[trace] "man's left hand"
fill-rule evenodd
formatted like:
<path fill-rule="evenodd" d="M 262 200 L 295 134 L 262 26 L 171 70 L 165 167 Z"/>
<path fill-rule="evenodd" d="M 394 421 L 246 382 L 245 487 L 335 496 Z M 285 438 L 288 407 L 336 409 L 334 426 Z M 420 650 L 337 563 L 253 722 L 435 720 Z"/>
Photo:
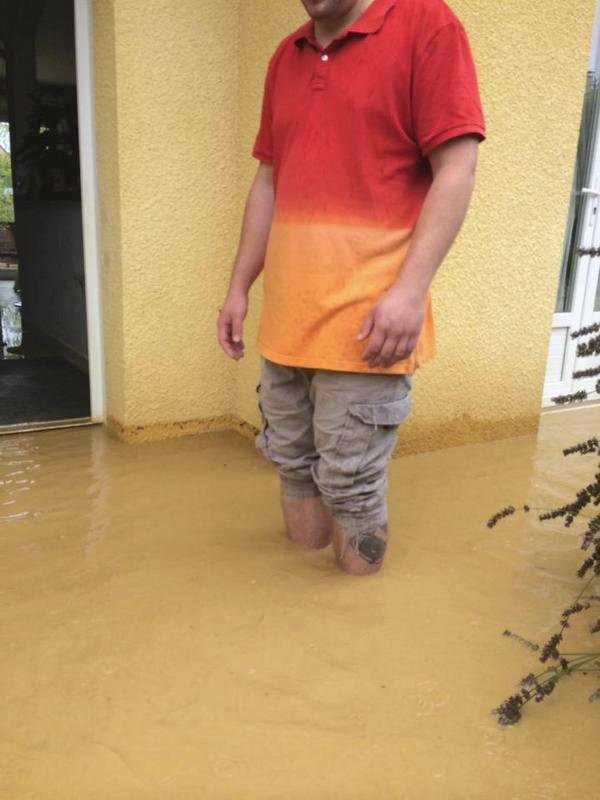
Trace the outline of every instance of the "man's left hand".
<path fill-rule="evenodd" d="M 358 341 L 363 341 L 368 338 L 368 344 L 361 359 L 368 363 L 369 367 L 379 367 L 388 368 L 411 355 L 416 346 L 424 319 L 424 298 L 409 296 L 398 288 L 392 287 L 368 314 L 358 336 Z"/>

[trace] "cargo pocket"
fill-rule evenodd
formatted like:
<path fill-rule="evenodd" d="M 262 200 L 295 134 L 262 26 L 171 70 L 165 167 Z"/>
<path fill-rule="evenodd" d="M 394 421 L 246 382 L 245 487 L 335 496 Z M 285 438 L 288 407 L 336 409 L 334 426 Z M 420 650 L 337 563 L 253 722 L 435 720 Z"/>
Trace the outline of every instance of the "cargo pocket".
<path fill-rule="evenodd" d="M 358 474 L 368 480 L 369 476 L 375 476 L 385 469 L 395 444 L 397 429 L 401 422 L 408 416 L 410 409 L 410 394 L 393 401 L 378 403 L 353 403 L 349 405 L 344 428 L 336 446 L 334 471 L 340 484 L 347 484 L 353 481 Z"/>
<path fill-rule="evenodd" d="M 349 409 L 350 414 L 364 423 L 375 428 L 382 427 L 396 427 L 405 419 L 409 412 L 410 408 L 410 394 L 406 396 L 390 402 L 369 404 L 361 403 L 354 403 L 350 404 Z"/>

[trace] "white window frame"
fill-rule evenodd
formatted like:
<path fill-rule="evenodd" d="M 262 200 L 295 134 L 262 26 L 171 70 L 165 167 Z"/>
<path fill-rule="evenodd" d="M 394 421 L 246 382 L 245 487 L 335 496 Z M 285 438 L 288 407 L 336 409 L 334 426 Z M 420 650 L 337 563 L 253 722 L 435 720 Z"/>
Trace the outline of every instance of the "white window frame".
<path fill-rule="evenodd" d="M 598 280 L 599 258 L 587 255 L 578 257 L 575 269 L 571 302 L 571 311 L 553 313 L 552 334 L 559 331 L 565 338 L 565 343 L 560 352 L 561 360 L 552 362 L 556 350 L 551 338 L 547 359 L 542 401 L 542 407 L 546 410 L 556 407 L 550 398 L 582 390 L 593 391 L 597 379 L 572 379 L 573 371 L 595 366 L 590 360 L 576 358 L 578 341 L 570 339 L 570 333 L 584 326 L 600 321 L 600 312 L 594 312 L 595 290 Z M 583 248 L 595 247 L 600 238 L 600 126 L 595 137 L 588 188 L 584 189 L 587 195 L 583 210 L 583 218 L 576 245 Z M 596 3 L 588 69 L 597 73 L 600 69 L 600 0 Z M 556 369 L 556 363 L 560 363 L 559 378 L 553 382 L 549 380 L 549 372 Z"/>

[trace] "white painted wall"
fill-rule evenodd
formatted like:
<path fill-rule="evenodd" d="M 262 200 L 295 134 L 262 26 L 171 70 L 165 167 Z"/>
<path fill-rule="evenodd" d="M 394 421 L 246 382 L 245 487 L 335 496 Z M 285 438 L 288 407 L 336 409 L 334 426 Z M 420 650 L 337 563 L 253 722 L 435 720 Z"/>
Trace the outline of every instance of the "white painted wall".
<path fill-rule="evenodd" d="M 87 359 L 87 333 L 81 205 L 78 201 L 47 200 L 16 197 L 18 226 L 17 231 L 19 258 L 23 267 L 20 271 L 20 281 L 23 304 L 22 310 L 25 321 L 30 323 L 35 329 L 63 345 L 66 351 L 79 356 L 78 362 Z"/>

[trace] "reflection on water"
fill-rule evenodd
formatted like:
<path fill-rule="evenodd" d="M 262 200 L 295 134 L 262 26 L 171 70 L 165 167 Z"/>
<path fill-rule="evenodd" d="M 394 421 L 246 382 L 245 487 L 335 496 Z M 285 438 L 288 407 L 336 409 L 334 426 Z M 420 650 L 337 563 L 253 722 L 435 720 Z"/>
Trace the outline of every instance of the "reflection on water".
<path fill-rule="evenodd" d="M 599 408 L 544 415 L 539 434 L 398 459 L 390 466 L 391 547 L 384 571 L 371 579 L 353 579 L 337 571 L 330 552 L 304 552 L 287 543 L 281 533 L 276 478 L 249 443 L 233 434 L 215 434 L 130 447 L 108 437 L 100 427 L 0 438 L 0 627 L 4 657 L 0 725 L 2 797 L 166 798 L 206 796 L 212 798 L 358 798 L 556 800 L 597 793 L 600 767 L 581 742 L 597 742 L 600 707 L 586 702 L 599 680 L 593 674 L 569 681 L 513 729 L 499 728 L 490 712 L 536 664 L 536 654 L 501 633 L 507 628 L 532 641 L 544 640 L 578 587 L 579 529 L 560 530 L 538 522 L 534 514 L 508 519 L 490 532 L 484 523 L 492 513 L 510 503 L 544 507 L 567 499 L 593 473 L 594 461 L 578 455 L 565 460 L 560 449 L 598 432 Z M 585 644 L 586 633 L 573 628 L 577 648 Z"/>

